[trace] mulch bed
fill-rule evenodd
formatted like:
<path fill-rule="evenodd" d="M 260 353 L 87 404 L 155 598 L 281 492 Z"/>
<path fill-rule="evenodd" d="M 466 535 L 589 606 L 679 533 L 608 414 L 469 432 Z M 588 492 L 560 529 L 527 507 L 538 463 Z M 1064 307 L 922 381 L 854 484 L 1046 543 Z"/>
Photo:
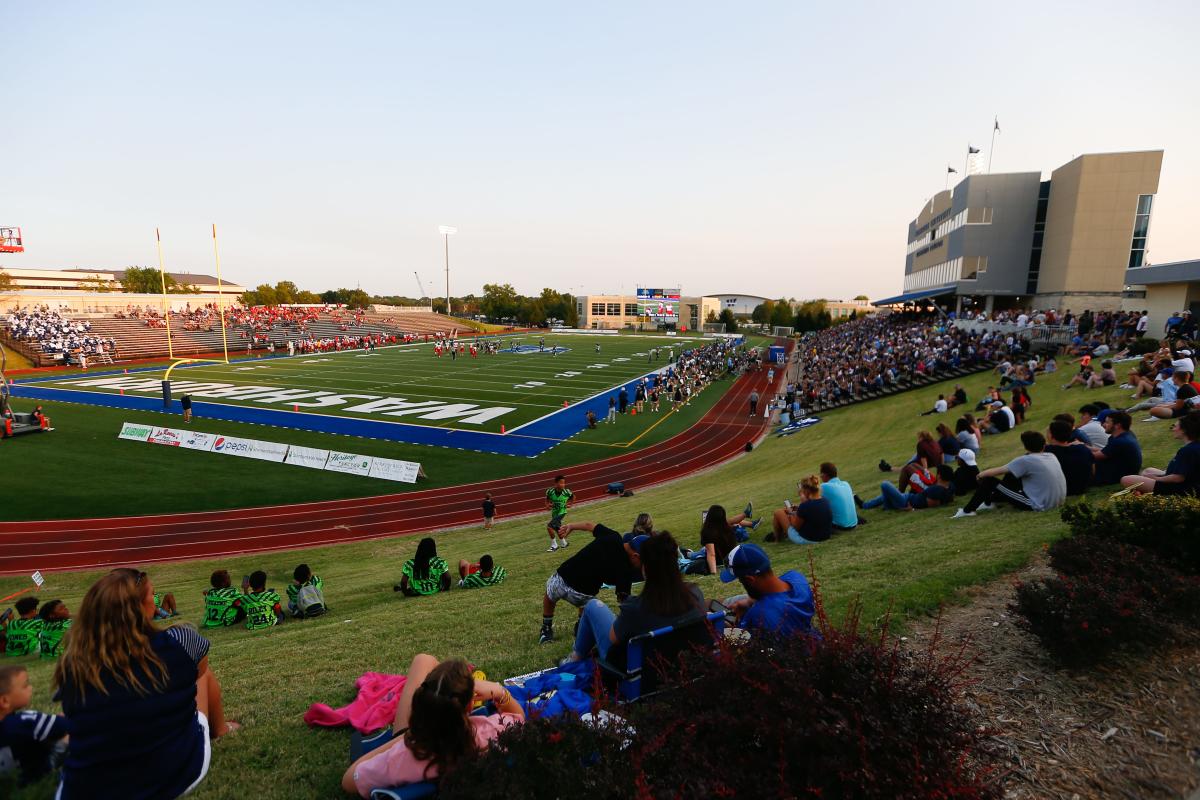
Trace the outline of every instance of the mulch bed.
<path fill-rule="evenodd" d="M 1120 798 L 1134 800 L 1189 797 L 1200 785 L 1200 635 L 1189 635 L 1171 647 L 1139 657 L 1121 656 L 1093 670 L 1067 670 L 1051 661 L 1034 637 L 1020 629 L 1007 610 L 1016 580 L 1027 581 L 1052 574 L 1043 555 L 1018 574 L 969 591 L 966 605 L 947 608 L 941 616 L 941 651 L 967 640 L 967 652 L 975 654 L 966 676 L 974 683 L 966 689 L 966 701 L 993 732 L 991 740 L 1005 774 L 1002 778 L 1005 800 Z M 929 645 L 937 630 L 937 621 L 914 624 L 906 643 L 917 651 Z"/>

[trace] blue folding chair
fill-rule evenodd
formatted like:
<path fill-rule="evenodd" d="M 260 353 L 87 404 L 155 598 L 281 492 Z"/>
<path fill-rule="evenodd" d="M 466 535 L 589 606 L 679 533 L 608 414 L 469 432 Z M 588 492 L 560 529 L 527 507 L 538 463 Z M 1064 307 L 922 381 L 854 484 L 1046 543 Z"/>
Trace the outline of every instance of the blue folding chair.
<path fill-rule="evenodd" d="M 660 673 L 658 666 L 676 664 L 681 655 L 699 649 L 712 648 L 723 633 L 726 616 L 725 611 L 714 611 L 695 621 L 681 626 L 668 626 L 632 637 L 626 642 L 612 645 L 606 658 L 597 660 L 607 683 L 615 683 L 619 697 L 625 701 L 636 701 L 659 690 L 669 676 Z"/>

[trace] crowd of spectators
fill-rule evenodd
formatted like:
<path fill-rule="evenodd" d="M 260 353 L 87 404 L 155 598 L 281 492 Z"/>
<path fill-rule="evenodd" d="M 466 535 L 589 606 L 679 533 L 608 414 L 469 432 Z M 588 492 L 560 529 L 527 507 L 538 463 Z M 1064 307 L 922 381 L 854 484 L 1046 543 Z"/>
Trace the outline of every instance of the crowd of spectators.
<path fill-rule="evenodd" d="M 7 315 L 7 328 L 10 335 L 18 341 L 23 342 L 57 358 L 68 361 L 106 353 L 112 354 L 116 349 L 116 339 L 91 335 L 91 322 L 86 320 L 78 321 L 69 319 L 45 306 L 31 310 L 14 310 Z"/>

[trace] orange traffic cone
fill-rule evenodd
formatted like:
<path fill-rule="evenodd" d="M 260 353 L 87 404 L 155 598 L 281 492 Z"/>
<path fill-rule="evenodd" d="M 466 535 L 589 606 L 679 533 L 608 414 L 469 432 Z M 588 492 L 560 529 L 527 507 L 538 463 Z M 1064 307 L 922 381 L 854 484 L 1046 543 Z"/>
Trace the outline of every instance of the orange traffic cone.
<path fill-rule="evenodd" d="M 567 408 L 569 404 L 567 400 L 564 400 L 563 403 L 563 408 Z"/>
<path fill-rule="evenodd" d="M 506 429 L 504 424 L 502 423 L 501 427 L 501 431 L 500 431 L 502 435 L 506 433 Z"/>
<path fill-rule="evenodd" d="M 631 416 L 636 416 L 637 412 L 636 406 L 632 406 L 630 409 Z"/>

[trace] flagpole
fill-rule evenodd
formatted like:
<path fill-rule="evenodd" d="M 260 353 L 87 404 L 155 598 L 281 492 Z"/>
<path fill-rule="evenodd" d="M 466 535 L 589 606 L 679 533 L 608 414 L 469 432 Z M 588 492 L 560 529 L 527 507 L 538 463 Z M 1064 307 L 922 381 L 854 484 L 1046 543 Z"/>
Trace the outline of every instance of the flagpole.
<path fill-rule="evenodd" d="M 994 154 L 994 142 L 995 136 L 998 131 L 998 116 L 994 120 L 994 125 L 991 137 L 991 142 L 989 146 L 988 173 L 989 175 L 991 173 L 992 163 L 992 158 Z"/>
<path fill-rule="evenodd" d="M 156 237 L 158 256 L 160 268 L 160 276 L 162 291 L 162 305 L 168 343 L 168 352 L 169 358 L 174 359 L 169 316 L 169 310 L 167 302 L 167 291 L 165 281 L 165 271 L 160 233 L 158 228 L 156 228 Z"/>

